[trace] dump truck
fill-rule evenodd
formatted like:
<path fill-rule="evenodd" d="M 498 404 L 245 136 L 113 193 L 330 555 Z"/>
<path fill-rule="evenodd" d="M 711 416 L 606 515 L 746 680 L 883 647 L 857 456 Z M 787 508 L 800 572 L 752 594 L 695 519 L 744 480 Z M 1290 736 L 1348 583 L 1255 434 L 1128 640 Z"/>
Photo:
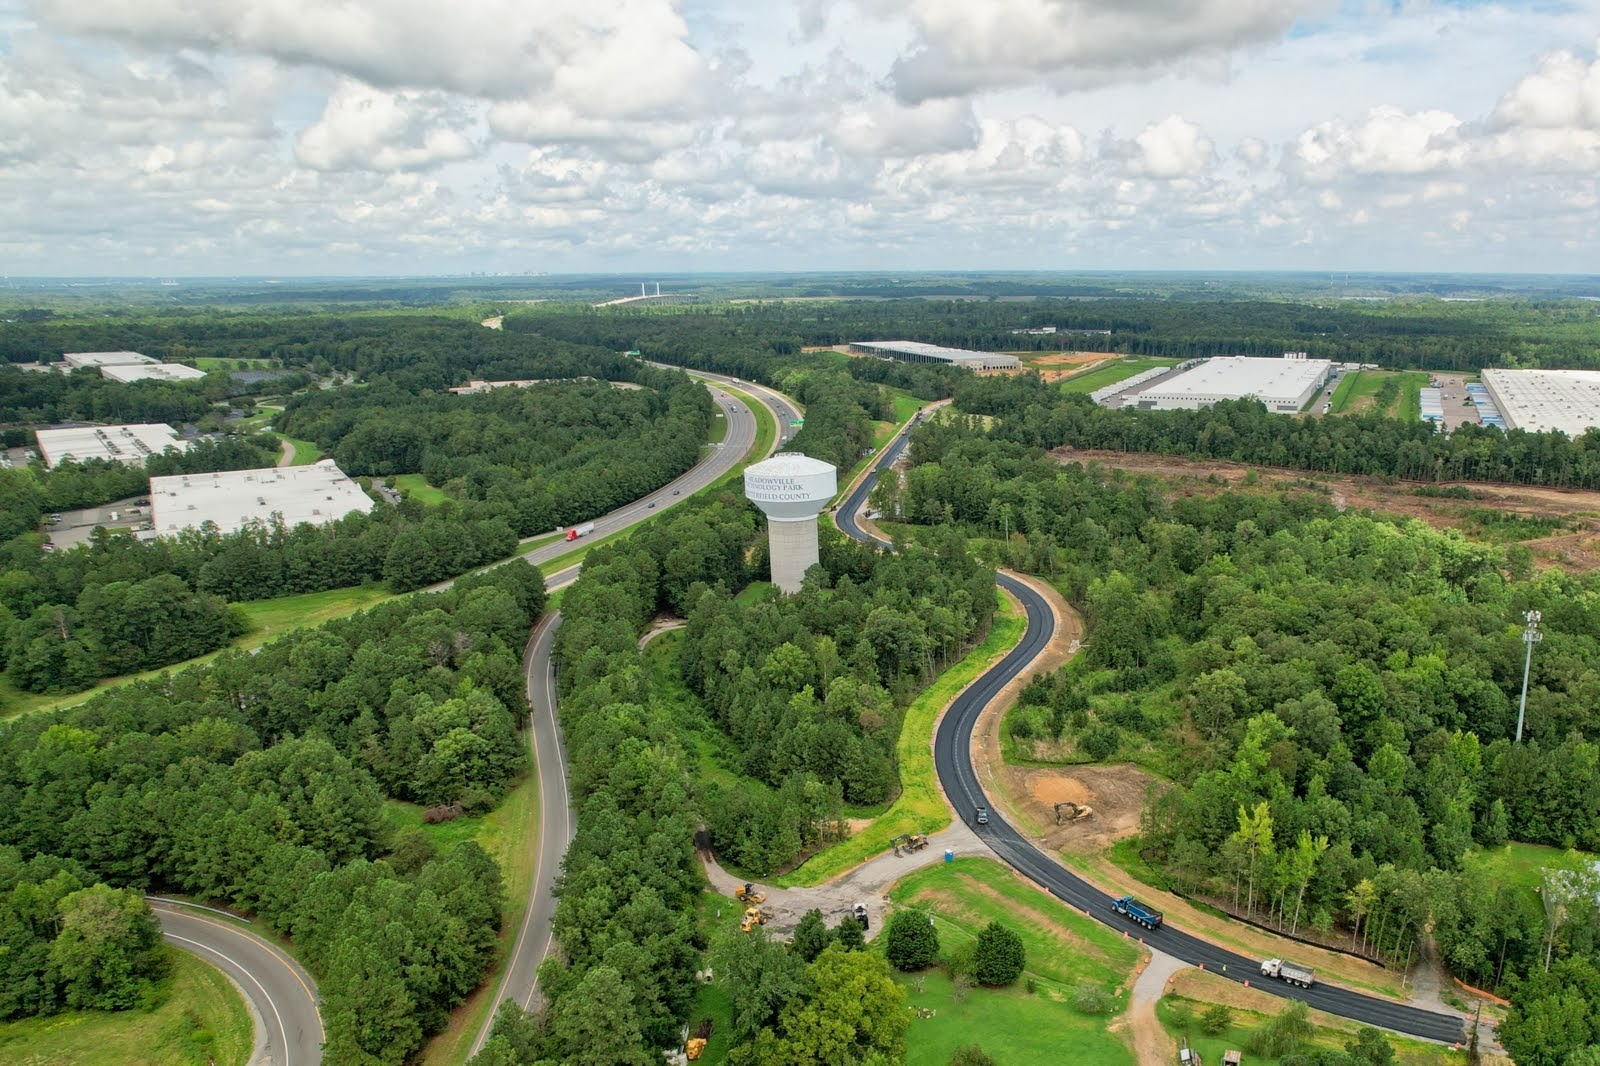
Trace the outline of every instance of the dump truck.
<path fill-rule="evenodd" d="M 1163 923 L 1165 915 L 1153 908 L 1141 903 L 1131 896 L 1124 896 L 1113 901 L 1111 906 L 1114 911 L 1152 930 L 1159 928 Z"/>
<path fill-rule="evenodd" d="M 765 893 L 761 892 L 751 883 L 745 883 L 735 889 L 735 899 L 748 904 L 762 904 L 767 897 Z"/>
<path fill-rule="evenodd" d="M 1260 971 L 1263 976 L 1275 977 L 1302 988 L 1310 988 L 1314 983 L 1314 970 L 1279 958 L 1265 959 L 1261 964 Z"/>
<path fill-rule="evenodd" d="M 566 531 L 565 540 L 570 542 L 593 533 L 595 529 L 595 523 L 591 522 L 587 522 L 571 527 Z"/>

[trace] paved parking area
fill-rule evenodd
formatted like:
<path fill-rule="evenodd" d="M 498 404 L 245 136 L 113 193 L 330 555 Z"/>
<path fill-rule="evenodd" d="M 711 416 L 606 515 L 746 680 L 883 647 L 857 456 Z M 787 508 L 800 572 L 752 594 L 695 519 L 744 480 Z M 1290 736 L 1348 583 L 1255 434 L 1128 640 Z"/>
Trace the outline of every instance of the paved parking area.
<path fill-rule="evenodd" d="M 45 527 L 50 543 L 59 549 L 68 548 L 87 541 L 94 528 L 101 526 L 111 529 L 137 529 L 150 522 L 149 506 L 137 507 L 133 502 L 136 497 L 98 507 L 60 512 L 61 520 Z"/>
<path fill-rule="evenodd" d="M 1470 402 L 1466 388 L 1467 375 L 1459 373 L 1448 373 L 1436 372 L 1431 375 L 1432 380 L 1436 381 L 1441 392 L 1441 406 L 1444 417 L 1444 428 L 1446 432 L 1464 424 L 1481 424 L 1476 408 Z"/>

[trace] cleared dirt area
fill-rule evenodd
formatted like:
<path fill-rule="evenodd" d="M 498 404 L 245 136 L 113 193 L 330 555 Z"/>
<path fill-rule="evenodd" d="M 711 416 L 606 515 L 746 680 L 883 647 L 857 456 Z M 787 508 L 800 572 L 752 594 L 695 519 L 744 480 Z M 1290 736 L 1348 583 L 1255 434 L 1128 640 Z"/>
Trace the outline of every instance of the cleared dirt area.
<path fill-rule="evenodd" d="M 1326 487 L 1334 503 L 1342 510 L 1349 507 L 1417 518 L 1438 529 L 1456 529 L 1481 539 L 1485 534 L 1471 513 L 1485 509 L 1525 519 L 1561 519 L 1569 528 L 1553 535 L 1522 540 L 1541 565 L 1581 569 L 1600 568 L 1600 492 L 1476 482 L 1453 482 L 1428 485 L 1436 489 L 1462 488 L 1472 494 L 1472 499 L 1415 495 L 1426 483 L 1402 481 L 1387 483 L 1377 478 L 1326 474 L 1221 461 L 1206 461 L 1153 454 L 1062 448 L 1051 453 L 1063 462 L 1095 463 L 1136 473 L 1147 473 L 1170 479 L 1175 495 L 1204 497 L 1239 487 L 1253 471 L 1257 487 L 1305 486 L 1309 481 Z"/>
<path fill-rule="evenodd" d="M 1046 382 L 1056 382 L 1086 372 L 1103 363 L 1120 357 L 1114 354 L 1076 351 L 1041 355 L 1023 355 L 1024 369 L 1036 370 Z"/>
<path fill-rule="evenodd" d="M 1088 855 L 1099 853 L 1119 840 L 1136 834 L 1147 790 L 1156 780 L 1136 766 L 1087 766 L 1068 768 L 1033 768 L 1008 765 L 1004 768 L 1008 796 L 1042 832 L 1038 836 L 1050 849 L 1062 853 Z M 1056 826 L 1054 804 L 1061 802 L 1089 805 L 1094 811 L 1092 816 Z"/>

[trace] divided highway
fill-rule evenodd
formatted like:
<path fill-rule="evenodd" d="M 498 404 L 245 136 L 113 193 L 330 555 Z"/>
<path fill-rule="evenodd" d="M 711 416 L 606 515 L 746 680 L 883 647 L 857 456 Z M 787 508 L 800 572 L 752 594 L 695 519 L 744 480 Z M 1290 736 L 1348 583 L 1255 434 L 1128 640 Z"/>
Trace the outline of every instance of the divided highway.
<path fill-rule="evenodd" d="M 1319 1010 L 1398 1032 L 1447 1043 L 1459 1042 L 1466 1036 L 1463 1018 L 1413 1007 L 1322 983 L 1303 990 L 1259 975 L 1259 962 L 1167 925 L 1153 931 L 1141 930 L 1110 912 L 1111 897 L 1069 871 L 1022 836 L 987 798 L 971 760 L 971 736 L 982 712 L 995 697 L 1043 651 L 1054 633 L 1055 619 L 1043 597 L 1021 582 L 1001 573 L 996 581 L 1025 606 L 1028 626 L 1020 644 L 961 694 L 941 720 L 934 740 L 935 768 L 942 789 L 960 817 L 999 857 L 1058 898 L 1111 927 L 1139 934 L 1145 944 L 1190 964 L 1199 965 L 1234 980 L 1255 979 L 1252 986 L 1282 996 L 1298 999 Z M 858 540 L 873 540 L 856 521 L 880 472 L 896 461 L 908 445 L 908 429 L 891 443 L 834 517 L 841 531 Z M 975 808 L 988 807 L 987 824 L 976 824 Z"/>
<path fill-rule="evenodd" d="M 576 831 L 575 815 L 570 806 L 564 739 L 559 722 L 552 651 L 561 616 L 557 613 L 546 616 L 533 630 L 524 653 L 524 670 L 531 711 L 528 730 L 540 792 L 540 826 L 535 840 L 534 879 L 518 935 L 503 969 L 494 1003 L 512 999 L 528 1010 L 534 1007 L 538 993 L 537 972 L 553 943 L 554 885 L 563 856 Z M 705 381 L 729 425 L 724 441 L 689 471 L 662 489 L 595 520 L 594 539 L 635 525 L 718 480 L 743 461 L 756 439 L 757 418 L 743 401 L 718 387 L 732 379 L 691 371 L 691 375 Z M 787 420 L 800 417 L 782 395 L 740 383 L 739 388 L 761 396 L 780 417 L 780 439 Z M 548 577 L 546 587 L 552 592 L 577 580 L 581 566 L 577 563 Z M 572 546 L 560 541 L 532 552 L 526 558 L 534 565 L 572 550 Z M 470 1054 L 480 1051 L 494 1022 L 492 1012 L 474 1038 Z"/>

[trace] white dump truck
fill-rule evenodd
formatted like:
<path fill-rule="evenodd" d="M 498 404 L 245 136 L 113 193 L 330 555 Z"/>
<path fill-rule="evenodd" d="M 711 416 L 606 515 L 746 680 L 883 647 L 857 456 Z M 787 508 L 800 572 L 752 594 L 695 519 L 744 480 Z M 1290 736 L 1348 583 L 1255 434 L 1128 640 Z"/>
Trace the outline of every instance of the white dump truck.
<path fill-rule="evenodd" d="M 1314 970 L 1279 958 L 1265 959 L 1261 964 L 1260 971 L 1263 976 L 1279 978 L 1293 985 L 1309 989 L 1314 983 Z"/>

